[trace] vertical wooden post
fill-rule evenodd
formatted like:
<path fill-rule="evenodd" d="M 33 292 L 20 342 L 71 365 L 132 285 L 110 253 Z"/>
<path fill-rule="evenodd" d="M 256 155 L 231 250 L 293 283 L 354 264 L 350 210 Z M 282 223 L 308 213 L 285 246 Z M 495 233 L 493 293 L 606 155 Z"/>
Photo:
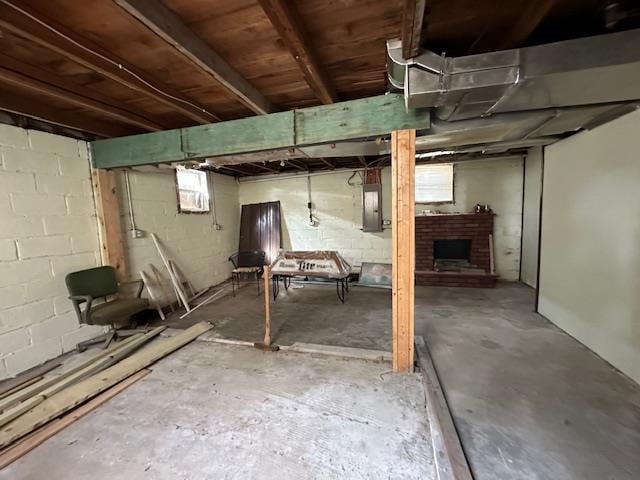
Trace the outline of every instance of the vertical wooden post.
<path fill-rule="evenodd" d="M 270 298 L 269 283 L 270 269 L 269 265 L 265 265 L 263 273 L 264 287 L 265 314 L 265 327 L 264 346 L 269 347 L 271 344 L 271 337 L 270 333 L 271 329 L 270 308 Z"/>
<path fill-rule="evenodd" d="M 392 131 L 391 141 L 392 161 L 392 264 L 392 326 L 393 338 L 392 342 L 393 370 L 397 372 L 413 372 L 414 354 L 414 304 L 415 242 L 415 130 Z"/>
<path fill-rule="evenodd" d="M 127 273 L 127 269 L 124 252 L 119 203 L 117 193 L 115 172 L 95 168 L 92 173 L 98 218 L 102 263 L 114 267 L 118 280 L 125 280 Z"/>

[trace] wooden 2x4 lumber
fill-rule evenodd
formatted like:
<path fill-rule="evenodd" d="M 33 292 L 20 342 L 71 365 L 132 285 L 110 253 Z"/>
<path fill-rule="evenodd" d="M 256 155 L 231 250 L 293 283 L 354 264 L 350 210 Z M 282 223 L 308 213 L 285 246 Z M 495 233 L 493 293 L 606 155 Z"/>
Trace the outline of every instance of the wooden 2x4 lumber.
<path fill-rule="evenodd" d="M 122 109 L 99 100 L 75 93 L 69 89 L 60 87 L 0 66 L 0 81 L 25 88 L 39 94 L 63 100 L 64 102 L 94 111 L 118 121 L 133 125 L 149 131 L 157 131 L 162 130 L 162 126 L 137 115 L 126 111 Z"/>
<path fill-rule="evenodd" d="M 117 191 L 115 172 L 94 169 L 92 173 L 99 225 L 99 234 L 101 245 L 102 264 L 111 266 L 115 269 L 118 280 L 122 281 L 126 279 L 127 273 L 127 266 L 125 258 L 123 238 L 120 219 L 120 206 Z"/>
<path fill-rule="evenodd" d="M 98 407 L 150 373 L 150 370 L 144 369 L 129 377 L 115 385 L 81 406 L 60 418 L 47 424 L 20 441 L 1 451 L 0 454 L 0 470 L 17 460 L 62 430 L 76 421 L 94 410 Z"/>
<path fill-rule="evenodd" d="M 374 97 L 291 111 L 252 117 L 213 124 L 97 141 L 91 143 L 93 161 L 96 168 L 115 168 L 183 161 L 194 159 L 336 142 L 388 135 L 392 130 L 417 129 L 428 129 L 430 125 L 429 109 L 417 109 L 405 110 L 403 95 L 389 94 Z"/>
<path fill-rule="evenodd" d="M 124 359 L 96 375 L 94 375 L 55 394 L 10 423 L 0 429 L 0 449 L 16 440 L 28 434 L 37 428 L 82 403 L 92 398 L 126 378 L 194 340 L 203 333 L 214 327 L 207 322 L 201 322 L 171 337 L 156 342 Z"/>
<path fill-rule="evenodd" d="M 180 18 L 159 0 L 114 0 L 118 5 L 141 22 L 162 39 L 170 44 L 187 58 L 192 63 L 209 74 L 243 104 L 258 114 L 265 114 L 274 111 L 272 104 L 216 52 L 193 32 Z"/>
<path fill-rule="evenodd" d="M 0 92 L 0 110 L 3 110 L 57 125 L 93 134 L 102 137 L 114 137 L 125 135 L 131 132 L 131 128 L 124 125 L 118 125 L 108 122 L 103 122 L 96 119 L 61 110 L 61 109 L 49 106 L 35 98 L 4 90 Z"/>
<path fill-rule="evenodd" d="M 127 356 L 134 350 L 144 343 L 154 338 L 162 332 L 166 327 L 160 326 L 144 334 L 135 335 L 136 339 L 123 346 L 115 349 L 110 354 L 99 359 L 84 368 L 77 371 L 72 374 L 62 378 L 37 394 L 25 400 L 21 403 L 5 411 L 0 414 L 0 426 L 8 423 L 34 407 L 53 395 L 61 391 L 65 388 L 89 376 L 97 373 L 111 366 Z"/>
<path fill-rule="evenodd" d="M 112 344 L 109 348 L 102 351 L 92 356 L 88 359 L 69 369 L 57 375 L 53 375 L 45 377 L 33 384 L 13 393 L 0 401 L 0 412 L 3 412 L 14 405 L 38 394 L 58 382 L 68 377 L 73 375 L 107 356 L 117 352 L 135 340 L 140 336 L 132 336 L 120 342 Z"/>
<path fill-rule="evenodd" d="M 391 136 L 392 162 L 392 352 L 394 372 L 413 372 L 414 354 L 414 292 L 415 260 L 415 140 L 416 134 L 415 130 L 393 131 Z"/>
<path fill-rule="evenodd" d="M 318 98 L 325 104 L 334 103 L 337 99 L 336 93 L 330 82 L 329 77 L 321 65 L 296 9 L 295 2 L 283 0 L 259 0 L 260 4 L 276 30 L 296 61 L 307 82 Z"/>
<path fill-rule="evenodd" d="M 76 33 L 33 10 L 22 2 L 0 0 L 0 27 L 55 52 L 100 74 L 126 87 L 134 90 L 168 106 L 200 124 L 205 124 L 220 119 L 203 108 L 194 101 L 147 74 L 110 52 L 84 38 L 79 37 Z"/>

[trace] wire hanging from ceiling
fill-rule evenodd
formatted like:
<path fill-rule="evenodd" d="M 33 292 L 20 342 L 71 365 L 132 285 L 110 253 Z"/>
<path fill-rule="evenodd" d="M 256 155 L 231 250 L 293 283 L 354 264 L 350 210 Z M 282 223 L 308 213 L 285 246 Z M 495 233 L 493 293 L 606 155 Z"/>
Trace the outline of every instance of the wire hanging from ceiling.
<path fill-rule="evenodd" d="M 202 112 L 216 119 L 215 115 L 204 108 L 194 103 L 163 91 L 147 81 L 142 77 L 120 63 L 113 60 L 108 57 L 97 52 L 66 35 L 44 21 L 33 15 L 29 12 L 14 4 L 8 0 L 0 0 L 0 2 L 10 7 L 51 31 L 57 35 L 63 38 L 85 51 L 115 66 L 124 71 L 154 91 L 166 97 L 185 104 Z"/>

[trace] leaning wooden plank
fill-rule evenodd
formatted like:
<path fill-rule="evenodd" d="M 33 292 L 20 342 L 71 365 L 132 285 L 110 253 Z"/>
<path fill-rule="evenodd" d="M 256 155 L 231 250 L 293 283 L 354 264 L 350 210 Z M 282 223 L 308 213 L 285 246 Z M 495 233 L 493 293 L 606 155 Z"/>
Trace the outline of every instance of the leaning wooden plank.
<path fill-rule="evenodd" d="M 172 283 L 177 295 L 181 301 L 187 312 L 191 311 L 186 294 L 183 289 L 178 280 L 175 276 L 173 271 L 171 267 L 170 260 L 166 256 L 162 247 L 155 233 L 151 233 L 151 237 L 154 243 L 164 265 L 167 270 Z"/>
<path fill-rule="evenodd" d="M 149 264 L 149 267 L 154 276 L 156 282 L 160 287 L 162 291 L 163 296 L 166 300 L 171 311 L 171 313 L 175 311 L 173 304 L 174 304 L 168 288 L 163 280 L 160 270 L 153 264 Z M 179 302 L 179 298 L 176 298 L 176 302 Z"/>
<path fill-rule="evenodd" d="M 186 317 L 199 308 L 210 303 L 214 300 L 221 297 L 224 293 L 228 293 L 228 287 L 224 287 L 221 289 L 214 293 L 205 299 L 200 303 L 185 313 L 178 318 L 182 319 Z"/>
<path fill-rule="evenodd" d="M 121 392 L 151 372 L 150 370 L 144 369 L 131 376 L 115 385 L 81 406 L 58 419 L 45 425 L 36 431 L 31 435 L 23 439 L 12 446 L 0 451 L 0 470 L 12 463 L 79 419 L 91 412 L 101 405 Z"/>
<path fill-rule="evenodd" d="M 161 319 L 165 320 L 166 318 L 162 308 L 160 297 L 156 291 L 155 292 L 155 287 L 152 283 L 151 278 L 147 275 L 145 271 L 141 270 L 140 269 L 139 274 L 146 288 L 150 298 L 152 304 L 156 309 Z"/>
<path fill-rule="evenodd" d="M 192 341 L 203 333 L 214 327 L 207 322 L 201 322 L 173 336 L 159 341 L 131 355 L 105 370 L 65 389 L 49 398 L 34 408 L 0 429 L 0 448 L 4 447 L 34 430 L 45 423 L 93 397 L 133 374 Z"/>
<path fill-rule="evenodd" d="M 109 355 L 100 359 L 84 368 L 65 378 L 60 380 L 36 395 L 31 397 L 0 414 L 0 426 L 5 425 L 50 397 L 71 385 L 78 382 L 111 366 L 127 356 L 136 349 L 146 342 L 154 338 L 162 332 L 166 327 L 161 325 L 142 335 L 135 335 L 137 338 L 123 347 L 115 350 Z"/>
<path fill-rule="evenodd" d="M 434 365 L 427 346 L 422 336 L 415 336 L 415 346 L 418 356 L 418 360 L 423 376 L 427 399 L 427 406 L 431 428 L 437 430 L 443 442 L 436 442 L 442 445 L 443 455 L 435 455 L 437 464 L 439 478 L 455 480 L 473 480 L 473 478 L 452 417 Z M 442 456 L 446 461 L 442 464 L 438 461 Z"/>
<path fill-rule="evenodd" d="M 25 384 L 35 378 L 40 377 L 58 367 L 62 364 L 58 359 L 54 359 L 39 366 L 31 369 L 18 376 L 5 381 L 0 384 L 0 398 L 3 398 L 17 390 L 28 385 Z"/>
<path fill-rule="evenodd" d="M 138 338 L 138 336 L 132 336 L 118 343 L 113 344 L 111 347 L 92 356 L 88 359 L 69 369 L 57 375 L 45 377 L 41 380 L 6 397 L 0 403 L 0 412 L 4 411 L 13 405 L 37 394 L 43 390 L 65 378 L 74 374 L 101 359 L 119 350 Z"/>

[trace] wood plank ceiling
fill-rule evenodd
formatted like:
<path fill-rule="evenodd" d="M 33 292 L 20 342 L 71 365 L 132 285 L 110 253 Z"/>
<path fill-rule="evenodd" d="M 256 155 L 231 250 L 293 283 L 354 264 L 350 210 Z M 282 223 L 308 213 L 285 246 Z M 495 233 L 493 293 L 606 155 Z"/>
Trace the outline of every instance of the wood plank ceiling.
<path fill-rule="evenodd" d="M 75 129 L 95 137 L 108 137 L 215 122 L 270 112 L 377 95 L 386 92 L 385 67 L 385 41 L 403 35 L 414 54 L 421 46 L 454 55 L 516 47 L 533 40 L 538 43 L 601 32 L 599 0 L 382 0 L 163 0 L 33 0 L 0 0 L 0 110 Z M 281 168 L 275 164 L 237 167 L 245 173 L 268 173 Z M 344 165 L 338 160 L 315 159 L 310 166 L 326 169 Z M 366 159 L 355 159 L 343 164 L 361 166 Z"/>

